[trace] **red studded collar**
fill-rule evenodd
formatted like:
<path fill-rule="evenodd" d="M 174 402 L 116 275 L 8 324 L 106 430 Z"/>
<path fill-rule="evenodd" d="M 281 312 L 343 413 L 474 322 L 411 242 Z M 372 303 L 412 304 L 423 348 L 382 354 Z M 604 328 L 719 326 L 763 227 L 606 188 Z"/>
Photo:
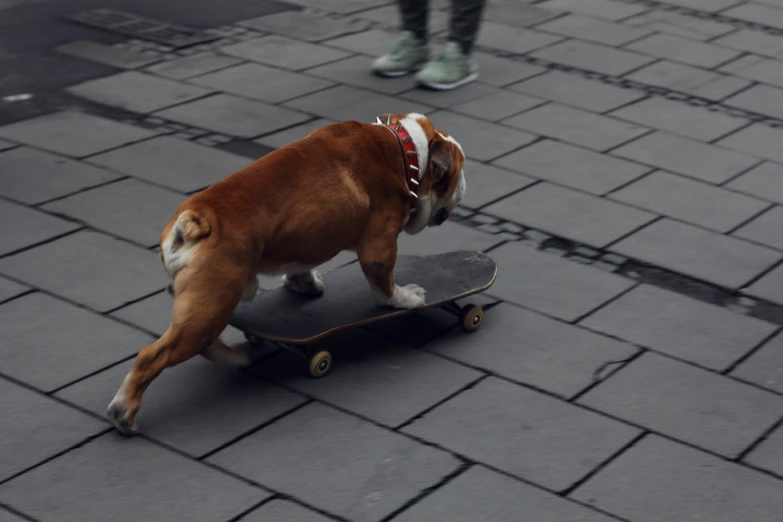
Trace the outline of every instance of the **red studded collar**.
<path fill-rule="evenodd" d="M 397 138 L 403 153 L 405 175 L 410 194 L 418 200 L 419 174 L 420 168 L 418 155 L 414 141 L 408 132 L 400 122 L 393 126 L 392 127 L 390 117 L 384 123 L 380 118 L 376 118 L 376 122 L 386 127 L 392 131 Z"/>

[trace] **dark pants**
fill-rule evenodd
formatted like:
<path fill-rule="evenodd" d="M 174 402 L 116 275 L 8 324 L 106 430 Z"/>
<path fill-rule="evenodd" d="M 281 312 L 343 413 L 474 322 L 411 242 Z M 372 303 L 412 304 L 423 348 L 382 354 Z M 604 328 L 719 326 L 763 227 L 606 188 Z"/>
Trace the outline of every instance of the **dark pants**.
<path fill-rule="evenodd" d="M 452 0 L 451 18 L 449 36 L 449 40 L 457 42 L 466 54 L 470 53 L 477 36 L 483 10 L 486 4 L 486 0 Z M 401 11 L 403 30 L 412 31 L 418 40 L 426 42 L 428 38 L 428 22 L 429 0 L 398 0 Z"/>

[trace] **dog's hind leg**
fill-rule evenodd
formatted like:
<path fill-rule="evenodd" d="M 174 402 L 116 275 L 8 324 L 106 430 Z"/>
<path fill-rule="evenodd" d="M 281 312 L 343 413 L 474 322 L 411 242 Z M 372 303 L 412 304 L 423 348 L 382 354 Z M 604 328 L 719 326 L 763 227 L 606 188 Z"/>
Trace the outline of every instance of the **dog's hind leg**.
<path fill-rule="evenodd" d="M 174 301 L 171 326 L 160 338 L 140 351 L 134 364 L 107 409 L 107 415 L 116 428 L 124 434 L 131 435 L 137 431 L 135 419 L 141 405 L 142 395 L 153 380 L 158 377 L 165 368 L 177 365 L 201 353 L 213 356 L 217 353 L 224 355 L 222 351 L 217 351 L 212 347 L 228 323 L 240 299 L 247 280 L 246 275 L 236 276 L 228 275 L 224 272 L 217 274 L 206 274 L 197 270 L 189 270 L 178 275 L 175 284 Z"/>

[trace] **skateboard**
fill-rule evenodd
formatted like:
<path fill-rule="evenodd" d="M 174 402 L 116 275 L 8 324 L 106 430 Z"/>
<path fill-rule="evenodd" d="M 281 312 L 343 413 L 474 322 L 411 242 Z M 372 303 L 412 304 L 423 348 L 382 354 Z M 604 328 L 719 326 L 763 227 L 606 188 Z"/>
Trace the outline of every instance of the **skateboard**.
<path fill-rule="evenodd" d="M 310 377 L 318 378 L 327 374 L 332 367 L 332 355 L 326 350 L 309 350 L 308 345 L 334 332 L 416 312 L 423 309 L 441 308 L 455 315 L 464 332 L 472 332 L 479 328 L 483 320 L 483 308 L 474 304 L 458 305 L 455 301 L 486 290 L 495 282 L 498 266 L 488 255 L 476 251 L 462 250 L 427 256 L 402 255 L 397 258 L 394 270 L 395 282 L 401 286 L 414 282 L 427 290 L 424 306 L 415 310 L 399 309 L 374 304 L 369 286 L 359 265 L 356 261 L 323 274 L 325 292 L 317 297 L 299 295 L 285 287 L 260 292 L 250 301 L 241 302 L 235 311 L 230 324 L 243 332 L 249 343 L 256 344 L 270 342 L 293 352 L 305 360 Z"/>

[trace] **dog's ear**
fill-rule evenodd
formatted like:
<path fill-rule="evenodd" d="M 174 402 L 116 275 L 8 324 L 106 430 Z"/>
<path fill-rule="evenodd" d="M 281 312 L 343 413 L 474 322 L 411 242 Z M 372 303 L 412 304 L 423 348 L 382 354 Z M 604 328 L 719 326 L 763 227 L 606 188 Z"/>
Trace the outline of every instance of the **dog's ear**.
<path fill-rule="evenodd" d="M 452 160 L 452 153 L 450 144 L 445 141 L 441 137 L 436 135 L 430 143 L 429 158 L 430 165 L 429 172 L 433 184 L 441 180 L 448 172 L 451 166 Z"/>

